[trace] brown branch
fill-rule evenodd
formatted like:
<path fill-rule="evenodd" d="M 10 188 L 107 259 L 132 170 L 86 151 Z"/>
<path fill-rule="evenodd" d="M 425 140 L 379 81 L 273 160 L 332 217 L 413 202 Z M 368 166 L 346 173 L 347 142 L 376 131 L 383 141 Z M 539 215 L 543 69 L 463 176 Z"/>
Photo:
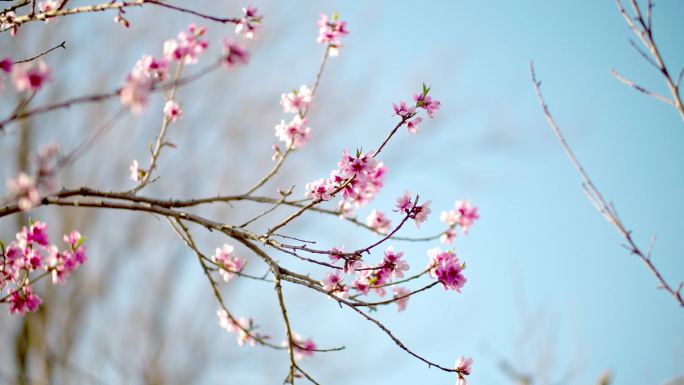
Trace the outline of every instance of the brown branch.
<path fill-rule="evenodd" d="M 61 48 L 66 49 L 66 41 L 64 41 L 59 44 L 39 54 L 32 57 L 26 59 L 20 60 L 14 62 L 15 64 L 29 62 L 39 58 L 61 47 Z"/>
<path fill-rule="evenodd" d="M 344 299 L 331 294 L 326 291 L 322 288 L 311 282 L 304 280 L 285 274 L 285 271 L 282 279 L 287 281 L 305 286 L 327 295 L 339 303 L 348 307 L 356 312 L 364 318 L 374 324 L 394 341 L 396 345 L 409 354 L 425 363 L 430 367 L 435 367 L 446 372 L 458 372 L 457 370 L 445 367 L 435 363 L 419 355 L 410 349 L 405 345 L 385 326 L 381 322 L 354 306 L 355 304 Z"/>
<path fill-rule="evenodd" d="M 673 297 L 680 307 L 684 307 L 684 300 L 681 294 L 682 283 L 675 289 L 668 284 L 651 261 L 650 252 L 644 253 L 636 244 L 632 238 L 631 231 L 627 230 L 624 225 L 618 217 L 612 205 L 608 204 L 599 191 L 595 186 L 567 143 L 559 127 L 552 116 L 544 99 L 540 88 L 541 82 L 537 80 L 534 69 L 533 63 L 530 63 L 530 70 L 532 81 L 534 85 L 539 102 L 548 123 L 569 159 L 581 176 L 585 190 L 590 201 L 604 217 L 608 221 L 614 225 L 614 226 L 627 243 L 627 249 L 633 254 L 640 258 L 650 272 L 655 276 L 659 283 L 658 288 L 662 289 L 669 293 Z"/>
<path fill-rule="evenodd" d="M 18 27 L 23 24 L 33 21 L 42 20 L 70 15 L 87 13 L 100 12 L 111 10 L 119 10 L 132 7 L 139 7 L 148 4 L 159 6 L 176 11 L 193 15 L 205 19 L 224 24 L 229 23 L 236 24 L 240 22 L 240 18 L 222 18 L 198 12 L 193 10 L 172 5 L 162 2 L 154 0 L 135 0 L 131 1 L 122 1 L 118 2 L 112 1 L 96 5 L 92 5 L 66 9 L 63 9 L 67 2 L 63 2 L 57 9 L 44 12 L 32 12 L 28 14 L 14 18 L 12 23 L 14 28 Z M 1 33 L 8 29 L 0 31 Z"/>

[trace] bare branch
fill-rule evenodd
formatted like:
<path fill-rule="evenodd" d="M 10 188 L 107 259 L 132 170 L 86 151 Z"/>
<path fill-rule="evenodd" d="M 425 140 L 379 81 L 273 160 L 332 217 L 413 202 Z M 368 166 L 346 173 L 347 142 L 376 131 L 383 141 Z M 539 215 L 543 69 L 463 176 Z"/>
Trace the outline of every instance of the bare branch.
<path fill-rule="evenodd" d="M 585 188 L 589 195 L 596 197 L 595 205 L 607 220 L 614 225 L 617 230 L 627 243 L 627 247 L 630 252 L 640 258 L 646 266 L 649 271 L 656 277 L 660 285 L 659 287 L 671 294 L 680 307 L 684 307 L 684 300 L 679 291 L 671 288 L 650 260 L 650 251 L 647 253 L 642 252 L 632 239 L 631 232 L 627 230 L 615 213 L 615 210 L 606 202 L 585 171 L 567 143 L 559 127 L 553 118 L 544 99 L 540 88 L 541 82 L 537 80 L 534 69 L 533 63 L 530 63 L 530 70 L 532 81 L 534 85 L 540 105 L 548 123 L 569 159 L 579 173 L 584 182 Z"/>

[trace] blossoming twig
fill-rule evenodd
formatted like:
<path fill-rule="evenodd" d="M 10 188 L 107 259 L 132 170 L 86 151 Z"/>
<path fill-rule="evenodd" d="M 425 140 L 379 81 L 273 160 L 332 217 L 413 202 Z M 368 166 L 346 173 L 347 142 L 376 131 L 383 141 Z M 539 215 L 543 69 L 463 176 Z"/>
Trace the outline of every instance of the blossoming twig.
<path fill-rule="evenodd" d="M 84 104 L 92 104 L 119 97 L 122 91 L 121 87 L 110 92 L 97 94 L 86 95 L 65 100 L 65 101 L 47 105 L 24 111 L 16 111 L 6 118 L 0 121 L 0 133 L 4 133 L 6 124 L 52 111 L 71 107 L 75 105 Z M 189 75 L 184 78 L 179 79 L 176 83 L 176 87 L 181 87 L 197 80 L 221 67 L 218 61 L 193 74 Z M 152 93 L 162 92 L 164 86 L 155 84 L 150 91 Z"/>

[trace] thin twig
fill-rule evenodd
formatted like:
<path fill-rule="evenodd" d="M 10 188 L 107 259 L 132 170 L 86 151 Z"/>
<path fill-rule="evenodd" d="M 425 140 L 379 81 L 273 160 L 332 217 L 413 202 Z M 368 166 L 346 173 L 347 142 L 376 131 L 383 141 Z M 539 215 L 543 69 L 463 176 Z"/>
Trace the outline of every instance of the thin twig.
<path fill-rule="evenodd" d="M 39 54 L 32 57 L 26 59 L 20 60 L 14 62 L 15 64 L 19 63 L 23 63 L 32 61 L 45 55 L 61 47 L 61 48 L 66 49 L 66 41 L 64 41 L 59 44 Z"/>
<path fill-rule="evenodd" d="M 627 249 L 633 254 L 640 258 L 646 266 L 649 271 L 655 276 L 659 283 L 658 287 L 666 291 L 673 296 L 680 307 L 684 307 L 684 300 L 681 295 L 681 284 L 677 289 L 673 289 L 665 280 L 657 269 L 653 264 L 650 257 L 650 251 L 644 253 L 634 242 L 630 231 L 628 231 L 617 215 L 615 209 L 603 197 L 599 191 L 595 186 L 567 143 L 559 127 L 552 116 L 544 99 L 540 87 L 542 82 L 537 80 L 533 64 L 534 63 L 530 63 L 530 70 L 532 81 L 534 85 L 539 102 L 548 123 L 569 159 L 579 173 L 584 182 L 585 188 L 589 195 L 595 197 L 594 204 L 605 219 L 614 225 L 614 226 L 627 243 Z"/>

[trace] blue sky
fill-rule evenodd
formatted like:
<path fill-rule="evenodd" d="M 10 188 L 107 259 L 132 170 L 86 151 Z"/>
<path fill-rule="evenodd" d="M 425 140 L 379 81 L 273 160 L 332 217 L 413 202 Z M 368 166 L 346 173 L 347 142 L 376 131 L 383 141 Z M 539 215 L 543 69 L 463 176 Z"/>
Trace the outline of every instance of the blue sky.
<path fill-rule="evenodd" d="M 418 137 L 400 132 L 382 155 L 389 168 L 386 186 L 376 202 L 358 213 L 363 218 L 372 207 L 390 211 L 395 197 L 408 188 L 433 202 L 434 215 L 422 230 L 406 229 L 406 235 L 432 234 L 441 230 L 437 215 L 459 199 L 467 198 L 480 207 L 481 219 L 467 237 L 458 237 L 455 250 L 467 264 L 468 283 L 461 295 L 437 289 L 412 299 L 406 312 L 397 314 L 393 307 L 376 313 L 407 345 L 434 361 L 449 366 L 460 354 L 476 358 L 470 383 L 483 385 L 511 383 L 497 366 L 501 359 L 552 384 L 569 373 L 567 384 L 591 384 L 606 369 L 614 372 L 617 384 L 659 384 L 684 372 L 684 313 L 666 293 L 655 289 L 656 282 L 637 258 L 629 255 L 616 231 L 593 208 L 583 194 L 578 177 L 547 126 L 535 97 L 527 66 L 533 59 L 549 106 L 576 153 L 603 194 L 612 201 L 642 247 L 655 234 L 654 261 L 671 284 L 684 279 L 684 261 L 681 250 L 684 185 L 684 125 L 675 110 L 624 86 L 609 75 L 610 67 L 657 92 L 667 93 L 663 80 L 627 43 L 632 36 L 612 1 L 451 1 L 420 2 L 394 1 L 288 1 L 253 2 L 266 17 L 258 41 L 253 45 L 251 66 L 215 83 L 188 86 L 185 126 L 189 129 L 175 138 L 195 140 L 190 147 L 203 155 L 159 170 L 163 172 L 208 174 L 214 164 L 235 160 L 235 154 L 201 150 L 216 144 L 215 127 L 231 127 L 234 121 L 248 133 L 238 158 L 267 169 L 273 126 L 281 119 L 277 100 L 281 92 L 311 81 L 322 49 L 315 42 L 317 13 L 338 11 L 351 29 L 340 57 L 330 60 L 310 120 L 314 136 L 307 150 L 294 154 L 283 178 L 264 190 L 264 195 L 283 184 L 299 186 L 326 175 L 333 168 L 343 148 L 374 148 L 393 125 L 390 103 L 411 97 L 425 81 L 443 106 L 433 121 L 427 118 Z M 324 354 L 303 364 L 325 384 L 374 383 L 454 383 L 454 377 L 429 368 L 404 353 L 373 325 L 302 289 L 285 287 L 294 321 L 322 345 L 347 345 L 345 352 Z M 107 51 L 84 35 L 72 39 L 73 63 L 64 68 L 74 76 L 84 71 L 82 61 L 98 57 L 89 70 L 101 69 L 108 75 L 102 83 L 116 85 L 125 71 L 107 69 L 109 56 L 130 67 L 141 54 L 158 48 L 165 36 L 172 36 L 188 23 L 188 16 L 163 13 L 166 23 L 148 24 L 145 10 L 130 11 L 133 30 L 124 31 L 111 24 L 111 15 L 73 18 L 75 32 L 95 25 L 125 43 L 123 53 Z M 654 11 L 655 37 L 674 73 L 684 64 L 683 2 L 674 0 L 660 0 Z M 316 238 L 324 245 L 361 245 L 375 239 L 337 220 L 316 218 L 295 223 L 289 230 L 305 239 Z M 244 354 L 247 365 L 263 365 L 262 352 L 278 378 L 285 372 L 285 356 L 259 351 Z M 427 263 L 425 250 L 438 245 L 396 243 L 416 270 Z M 203 1 L 192 7 L 236 15 L 240 5 Z M 216 184 L 187 184 L 181 189 L 190 196 L 216 192 Z M 269 375 L 231 373 L 230 379 L 273 384 Z M 249 109 L 231 109 L 231 102 L 242 97 L 265 111 L 252 117 Z M 226 27 L 210 26 L 210 37 L 230 34 Z M 176 186 L 172 176 L 149 193 Z M 251 304 L 243 304 L 245 310 L 259 308 L 260 297 Z M 126 144 L 126 149 L 144 154 L 143 147 Z M 105 182 L 119 187 L 125 184 L 122 171 L 117 182 Z M 272 300 L 270 287 L 259 295 Z M 151 29 L 160 39 L 145 39 Z M 74 86 L 87 89 L 88 81 Z"/>

